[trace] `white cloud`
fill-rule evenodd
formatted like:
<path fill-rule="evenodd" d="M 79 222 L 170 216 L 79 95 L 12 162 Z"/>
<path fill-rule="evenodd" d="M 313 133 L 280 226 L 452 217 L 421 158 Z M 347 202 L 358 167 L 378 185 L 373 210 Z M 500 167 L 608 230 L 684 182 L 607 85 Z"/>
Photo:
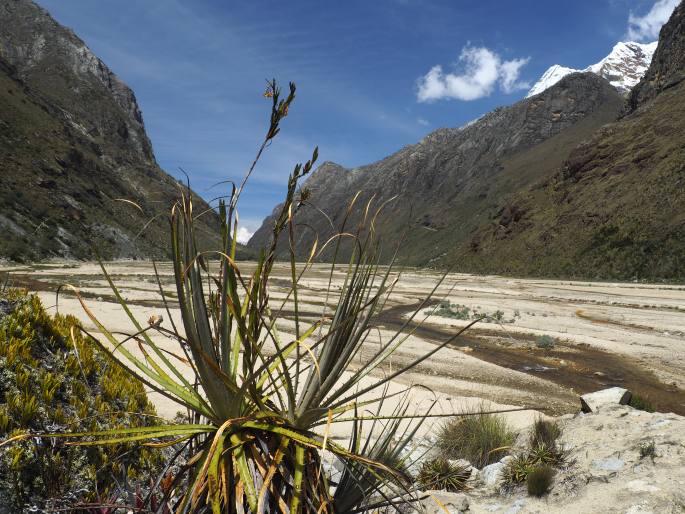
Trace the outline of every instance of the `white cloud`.
<path fill-rule="evenodd" d="M 658 37 L 660 29 L 669 18 L 675 8 L 680 2 L 680 0 L 657 0 L 647 14 L 643 16 L 637 16 L 631 11 L 629 15 L 627 37 L 632 40 L 639 41 L 653 41 Z"/>
<path fill-rule="evenodd" d="M 428 126 L 429 124 L 429 122 L 425 119 L 420 117 L 418 118 L 417 119 L 417 123 L 423 126 Z"/>
<path fill-rule="evenodd" d="M 424 76 L 419 79 L 417 98 L 419 102 L 429 102 L 442 99 L 456 99 L 466 101 L 474 100 L 491 95 L 498 84 L 500 89 L 506 93 L 528 88 L 530 84 L 519 81 L 520 70 L 530 59 L 522 58 L 505 61 L 496 53 L 484 47 L 465 46 L 459 57 L 459 62 L 463 63 L 464 68 L 462 74 L 450 73 L 444 73 L 441 65 L 436 65 Z"/>
<path fill-rule="evenodd" d="M 254 233 L 247 228 L 241 225 L 238 229 L 236 237 L 236 241 L 241 244 L 247 244 L 247 243 Z"/>

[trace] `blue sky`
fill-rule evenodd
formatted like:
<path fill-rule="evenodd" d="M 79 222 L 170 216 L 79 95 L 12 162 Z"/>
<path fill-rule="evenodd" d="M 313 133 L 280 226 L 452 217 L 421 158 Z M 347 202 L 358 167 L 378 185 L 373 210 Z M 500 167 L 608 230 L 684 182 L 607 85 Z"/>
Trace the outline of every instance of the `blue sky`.
<path fill-rule="evenodd" d="M 241 200 L 240 213 L 244 227 L 253 231 L 279 200 L 294 163 L 307 160 L 316 144 L 320 149 L 320 162 L 331 160 L 348 167 L 370 163 L 420 139 L 435 128 L 459 126 L 495 108 L 521 100 L 532 83 L 553 63 L 580 69 L 603 58 L 617 41 L 632 39 L 651 41 L 677 0 L 590 0 L 560 1 L 538 0 L 372 0 L 358 1 L 296 0 L 292 2 L 208 0 L 38 0 L 58 21 L 74 30 L 100 58 L 135 91 L 160 165 L 177 178 L 180 166 L 189 173 L 194 188 L 208 200 L 226 191 L 210 187 L 218 181 L 241 178 L 266 130 L 269 104 L 262 96 L 266 78 L 274 77 L 285 85 L 290 79 L 298 84 L 298 96 L 278 140 L 272 145 Z"/>

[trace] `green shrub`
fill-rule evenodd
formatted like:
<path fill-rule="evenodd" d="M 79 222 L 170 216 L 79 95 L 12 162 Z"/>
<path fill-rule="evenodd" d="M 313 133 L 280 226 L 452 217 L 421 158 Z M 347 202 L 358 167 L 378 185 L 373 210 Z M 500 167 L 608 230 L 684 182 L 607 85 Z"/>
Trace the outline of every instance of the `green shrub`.
<path fill-rule="evenodd" d="M 638 394 L 632 394 L 631 398 L 628 404 L 632 407 L 638 410 L 649 412 L 654 412 L 655 408 L 652 402 L 647 398 Z"/>
<path fill-rule="evenodd" d="M 656 445 L 654 440 L 647 442 L 642 442 L 639 447 L 640 460 L 649 457 L 653 461 L 656 456 Z"/>
<path fill-rule="evenodd" d="M 453 463 L 443 458 L 437 458 L 423 462 L 417 476 L 417 481 L 422 490 L 445 490 L 455 492 L 464 490 L 467 486 L 467 482 L 471 474 L 471 467 Z"/>
<path fill-rule="evenodd" d="M 446 422 L 441 427 L 438 434 L 438 446 L 446 458 L 455 459 L 466 459 L 473 465 L 479 468 L 499 460 L 508 453 L 509 449 L 515 438 L 515 434 L 502 416 L 495 414 L 487 414 L 482 407 L 478 411 L 466 412 L 461 416 Z"/>
<path fill-rule="evenodd" d="M 536 346 L 539 348 L 548 350 L 554 348 L 556 343 L 556 339 L 548 335 L 543 335 L 536 338 Z"/>
<path fill-rule="evenodd" d="M 80 326 L 74 317 L 48 316 L 37 296 L 30 296 L 24 291 L 9 288 L 0 295 L 0 300 L 6 308 L 0 314 L 0 429 L 0 441 L 27 431 L 37 433 L 64 430 L 68 427 L 80 431 L 114 428 L 121 425 L 144 426 L 149 420 L 144 415 L 154 415 L 154 410 L 148 402 L 141 384 L 131 380 L 118 366 L 114 365 L 77 330 L 71 338 L 71 329 Z M 54 503 L 67 496 L 87 500 L 98 492 L 105 493 L 112 485 L 112 476 L 125 472 L 130 478 L 147 477 L 160 463 L 158 451 L 121 445 L 93 448 L 67 446 L 60 440 L 46 440 L 40 443 L 31 438 L 0 449 L 0 503 L 18 512 L 28 504 L 40 509 L 59 506 Z M 118 384 L 118 394 L 105 401 L 99 401 L 103 388 L 114 383 Z M 76 359 L 78 352 L 83 367 L 66 365 L 70 358 Z"/>
<path fill-rule="evenodd" d="M 526 479 L 526 483 L 528 494 L 532 496 L 541 497 L 547 493 L 551 487 L 555 475 L 555 471 L 550 465 L 542 465 L 532 469 L 528 474 Z"/>
<path fill-rule="evenodd" d="M 561 466 L 567 459 L 567 452 L 560 448 L 558 440 L 562 433 L 561 427 L 554 421 L 549 421 L 537 418 L 533 426 L 525 449 L 517 454 L 504 467 L 502 473 L 502 486 L 505 490 L 509 490 L 518 485 L 527 482 L 529 475 L 540 468 Z"/>
<path fill-rule="evenodd" d="M 533 448 L 541 446 L 545 446 L 551 448 L 556 446 L 556 443 L 562 432 L 560 427 L 556 421 L 550 421 L 539 418 L 537 418 L 532 428 L 529 440 L 529 446 Z"/>
<path fill-rule="evenodd" d="M 502 469 L 501 482 L 503 489 L 508 490 L 526 481 L 527 477 L 535 467 L 526 453 L 518 453 L 510 460 L 506 464 Z"/>

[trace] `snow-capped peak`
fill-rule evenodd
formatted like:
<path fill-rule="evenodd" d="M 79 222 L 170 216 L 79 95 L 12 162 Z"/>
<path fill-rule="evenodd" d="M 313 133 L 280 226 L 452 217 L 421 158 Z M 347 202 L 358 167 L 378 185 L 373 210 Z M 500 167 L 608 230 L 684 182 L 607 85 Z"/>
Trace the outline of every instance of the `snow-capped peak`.
<path fill-rule="evenodd" d="M 650 43 L 620 42 L 615 45 L 609 55 L 597 63 L 589 66 L 584 69 L 576 69 L 555 65 L 551 66 L 541 77 L 530 90 L 526 96 L 527 98 L 540 93 L 555 84 L 565 76 L 575 72 L 592 72 L 601 76 L 607 80 L 620 92 L 627 92 L 636 85 L 648 69 L 657 46 L 657 41 Z"/>

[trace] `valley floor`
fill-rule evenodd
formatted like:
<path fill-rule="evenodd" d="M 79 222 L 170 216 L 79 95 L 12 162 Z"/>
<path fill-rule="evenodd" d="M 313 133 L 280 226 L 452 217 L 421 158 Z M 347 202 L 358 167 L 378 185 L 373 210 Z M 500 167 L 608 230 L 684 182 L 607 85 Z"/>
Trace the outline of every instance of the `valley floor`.
<path fill-rule="evenodd" d="M 539 280 L 453 274 L 446 276 L 428 303 L 421 305 L 442 276 L 434 271 L 404 269 L 379 318 L 376 328 L 358 359 L 365 360 L 378 345 L 378 338 L 386 340 L 407 323 L 407 330 L 413 331 L 392 359 L 389 369 L 409 362 L 455 334 L 467 321 L 439 315 L 434 311 L 438 301 L 450 300 L 452 311 L 473 310 L 499 318 L 480 322 L 401 379 L 402 383 L 392 385 L 398 389 L 407 384 L 420 384 L 415 396 L 419 405 L 435 396 L 443 412 L 473 408 L 483 403 L 494 408 L 528 407 L 532 410 L 507 414 L 514 426 L 527 426 L 536 410 L 553 416 L 578 411 L 578 395 L 617 384 L 649 399 L 659 411 L 685 414 L 685 286 L 632 283 L 610 283 Z M 79 287 L 91 309 L 110 330 L 131 334 L 133 326 L 117 303 L 97 263 L 65 263 L 32 265 L 0 265 L 0 274 L 10 272 L 11 283 L 37 292 L 51 312 L 56 309 L 56 289 L 66 283 Z M 106 268 L 144 325 L 153 313 L 167 318 L 150 262 L 129 261 L 106 263 Z M 321 318 L 326 303 L 330 266 L 316 265 L 302 278 L 300 314 L 309 321 Z M 288 290 L 290 268 L 277 264 L 271 291 L 272 307 L 275 311 Z M 59 313 L 75 314 L 89 329 L 95 329 L 73 294 L 63 288 L 59 296 Z M 165 262 L 158 266 L 163 287 L 172 305 L 175 294 L 171 266 Z M 172 418 L 179 408 L 165 398 L 150 395 L 160 414 Z M 293 332 L 291 301 L 284 304 L 281 331 Z M 344 269 L 336 269 L 331 280 L 333 293 L 342 285 Z M 548 335 L 556 341 L 552 349 L 539 348 L 536 343 L 541 335 Z M 175 341 L 159 338 L 159 344 L 171 351 L 177 350 Z M 242 263 L 246 277 L 254 264 Z M 179 322 L 179 310 L 171 309 L 172 317 Z M 420 306 L 418 315 L 408 318 Z"/>

